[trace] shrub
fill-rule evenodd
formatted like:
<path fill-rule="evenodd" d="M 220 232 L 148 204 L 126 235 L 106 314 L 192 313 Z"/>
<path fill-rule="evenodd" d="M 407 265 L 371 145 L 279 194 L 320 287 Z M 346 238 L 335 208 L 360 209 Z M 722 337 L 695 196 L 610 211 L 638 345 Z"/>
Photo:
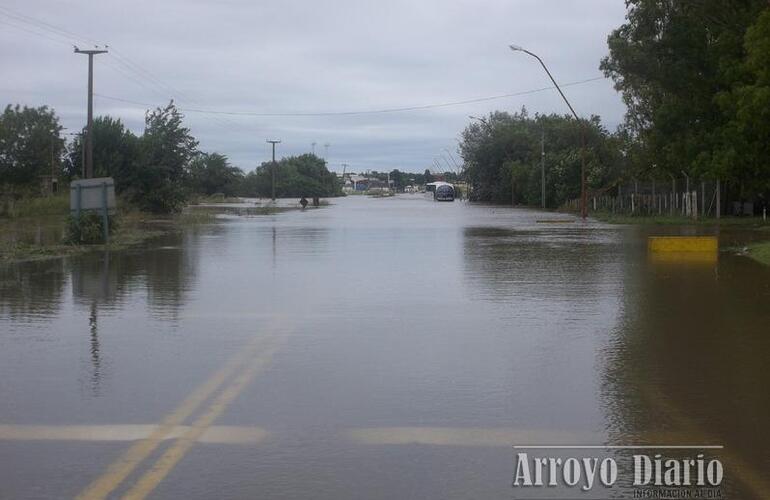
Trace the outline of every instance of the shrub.
<path fill-rule="evenodd" d="M 95 211 L 82 211 L 80 216 L 70 215 L 67 219 L 67 229 L 65 237 L 65 241 L 70 244 L 94 244 L 105 243 L 104 236 L 103 220 L 102 215 Z M 108 215 L 109 227 L 109 234 L 113 235 L 117 227 L 117 216 L 113 215 Z"/>

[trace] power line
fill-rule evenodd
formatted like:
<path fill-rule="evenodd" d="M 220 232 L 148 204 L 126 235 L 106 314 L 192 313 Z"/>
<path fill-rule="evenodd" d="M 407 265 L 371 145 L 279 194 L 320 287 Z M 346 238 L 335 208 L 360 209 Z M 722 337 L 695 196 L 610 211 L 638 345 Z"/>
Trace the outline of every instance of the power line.
<path fill-rule="evenodd" d="M 44 33 L 39 32 L 32 29 L 26 26 L 21 26 L 8 21 L 0 19 L 0 24 L 4 24 L 25 32 L 35 35 L 39 37 L 47 39 L 56 43 L 62 44 L 70 47 L 73 45 L 70 41 L 66 41 L 60 38 L 55 38 Z"/>
<path fill-rule="evenodd" d="M 55 34 L 69 41 L 75 41 L 98 45 L 99 42 L 93 39 L 79 35 L 65 29 L 35 18 L 25 15 L 2 6 L 0 6 L 0 13 L 6 16 Z"/>
<path fill-rule="evenodd" d="M 166 98 L 174 98 L 195 106 L 201 106 L 200 103 L 170 85 L 166 84 L 147 69 L 132 61 L 124 54 L 113 47 L 109 47 L 111 51 L 111 56 L 120 67 L 112 64 L 107 64 L 110 68 L 132 81 L 141 87 Z M 76 45 L 80 42 L 85 42 L 99 47 L 99 42 L 91 38 L 80 35 L 42 20 L 36 19 L 0 6 L 0 14 L 16 23 L 24 23 L 20 25 L 1 20 L 0 22 L 37 36 L 65 45 Z M 240 124 L 226 118 L 213 117 L 213 122 L 224 128 L 231 126 L 240 127 Z M 153 87 L 147 87 L 146 82 Z M 108 47 L 105 43 L 101 45 Z"/>
<path fill-rule="evenodd" d="M 242 111 L 228 111 L 193 108 L 180 108 L 181 111 L 217 115 L 271 117 L 311 117 L 364 115 L 393 113 L 424 110 L 455 106 L 502 99 L 532 94 L 555 89 L 553 86 L 539 88 L 517 92 L 448 102 L 380 109 L 370 110 L 342 111 L 312 112 L 283 112 L 279 113 Z M 155 107 L 156 105 L 144 102 L 100 94 L 94 94 L 100 98 L 147 107 Z M 562 84 L 561 87 L 566 87 L 578 85 L 606 79 L 602 76 Z"/>

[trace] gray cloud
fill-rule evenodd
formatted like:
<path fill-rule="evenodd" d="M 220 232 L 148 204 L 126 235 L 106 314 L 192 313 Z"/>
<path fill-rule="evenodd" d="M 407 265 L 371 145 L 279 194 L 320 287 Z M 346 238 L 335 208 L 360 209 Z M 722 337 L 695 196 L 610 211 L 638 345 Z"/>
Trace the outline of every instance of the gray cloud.
<path fill-rule="evenodd" d="M 561 83 L 599 76 L 598 61 L 606 52 L 606 34 L 624 20 L 624 2 L 611 0 L 537 1 L 404 1 L 201 1 L 179 0 L 116 2 L 9 0 L 3 7 L 70 31 L 78 37 L 57 35 L 0 14 L 0 90 L 7 103 L 54 106 L 66 127 L 77 131 L 85 119 L 86 57 L 73 54 L 69 42 L 88 43 L 77 36 L 110 45 L 115 51 L 96 60 L 96 93 L 142 103 L 163 104 L 172 96 L 182 108 L 272 113 L 368 110 L 437 103 L 548 87 L 549 81 L 534 59 L 508 51 L 509 42 L 525 46 L 542 56 Z M 265 138 L 281 138 L 280 154 L 296 154 L 309 151 L 311 142 L 317 142 L 316 153 L 323 153 L 322 143 L 328 142 L 330 167 L 339 171 L 344 161 L 355 170 L 396 168 L 421 172 L 444 147 L 453 148 L 469 114 L 481 115 L 497 109 L 515 111 L 525 106 L 532 112 L 566 112 L 555 90 L 492 101 L 410 112 L 351 116 L 297 117 L 223 116 L 186 112 L 187 122 L 205 150 L 223 152 L 246 171 L 270 157 Z M 609 81 L 597 81 L 564 89 L 580 114 L 599 114 L 611 130 L 620 122 L 625 108 Z M 144 107 L 97 97 L 94 112 L 119 117 L 138 134 L 143 128 Z"/>

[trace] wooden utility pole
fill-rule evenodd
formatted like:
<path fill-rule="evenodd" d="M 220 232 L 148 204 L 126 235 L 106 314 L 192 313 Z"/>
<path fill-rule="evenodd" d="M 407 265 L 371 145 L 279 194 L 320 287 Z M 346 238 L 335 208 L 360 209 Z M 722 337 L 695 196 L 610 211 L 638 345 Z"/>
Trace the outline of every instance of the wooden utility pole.
<path fill-rule="evenodd" d="M 541 196 L 542 208 L 545 209 L 546 207 L 546 198 L 545 175 L 545 155 L 544 142 L 545 136 L 543 128 L 541 131 Z"/>
<path fill-rule="evenodd" d="M 271 198 L 274 202 L 276 198 L 275 191 L 275 183 L 276 169 L 275 148 L 276 144 L 281 143 L 281 140 L 267 140 L 266 142 L 272 144 L 272 156 L 271 179 Z"/>
<path fill-rule="evenodd" d="M 85 144 L 85 178 L 93 178 L 93 140 L 92 136 L 93 116 L 93 56 L 100 54 L 107 53 L 107 50 L 81 50 L 75 46 L 74 52 L 80 54 L 84 54 L 88 55 L 88 100 L 87 123 L 87 128 Z"/>

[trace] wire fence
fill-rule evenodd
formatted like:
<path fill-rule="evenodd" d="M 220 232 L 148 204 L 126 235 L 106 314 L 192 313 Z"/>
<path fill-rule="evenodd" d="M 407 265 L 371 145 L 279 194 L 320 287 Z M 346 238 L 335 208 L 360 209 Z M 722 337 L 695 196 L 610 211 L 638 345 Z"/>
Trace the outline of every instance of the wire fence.
<path fill-rule="evenodd" d="M 650 216 L 659 215 L 683 216 L 692 218 L 705 217 L 714 217 L 718 215 L 732 215 L 741 216 L 762 215 L 766 208 L 765 204 L 752 201 L 729 199 L 730 193 L 720 181 L 708 181 L 687 183 L 683 186 L 673 181 L 665 184 L 650 181 L 625 183 L 614 187 L 608 192 L 588 195 L 588 211 L 628 215 Z M 577 198 L 568 201 L 565 205 L 566 210 L 579 211 L 581 200 Z"/>

